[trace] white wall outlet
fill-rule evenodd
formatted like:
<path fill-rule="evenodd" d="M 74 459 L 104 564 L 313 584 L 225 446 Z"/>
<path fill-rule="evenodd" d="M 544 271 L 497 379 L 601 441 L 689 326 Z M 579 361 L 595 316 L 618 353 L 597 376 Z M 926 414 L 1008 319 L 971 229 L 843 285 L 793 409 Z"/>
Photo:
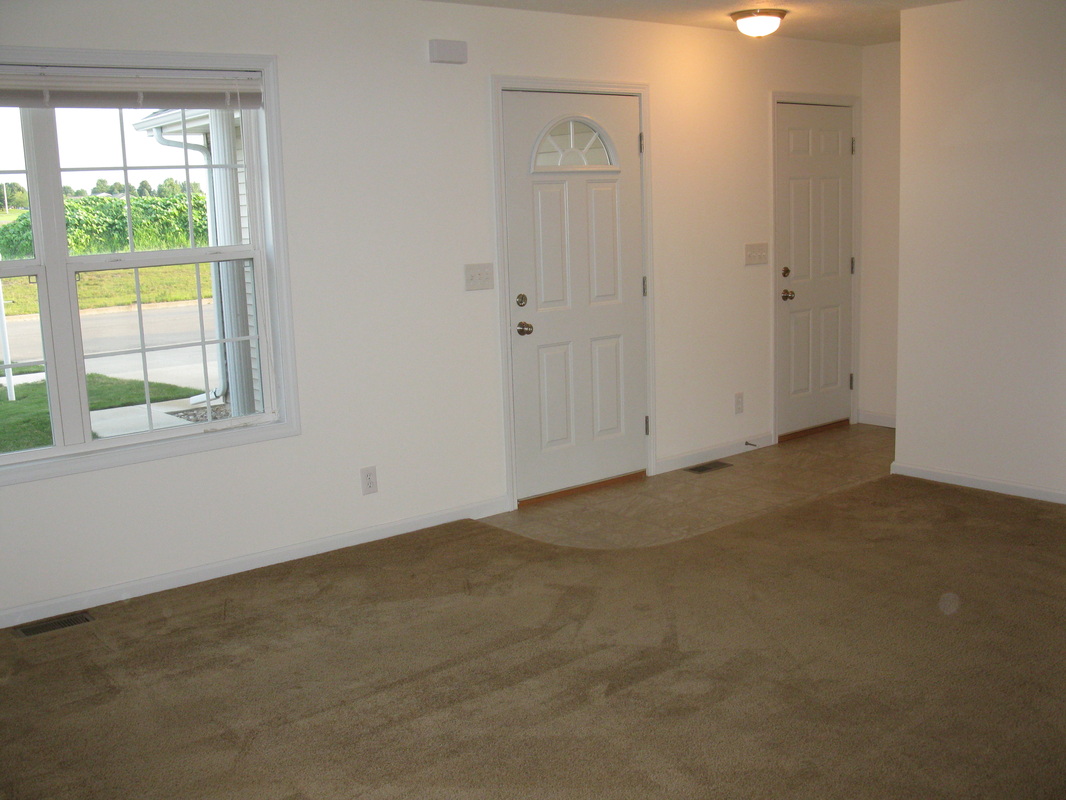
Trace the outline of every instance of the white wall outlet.
<path fill-rule="evenodd" d="M 743 413 L 744 409 L 744 397 L 743 392 L 737 392 L 734 397 L 734 413 L 738 415 Z"/>
<path fill-rule="evenodd" d="M 376 466 L 373 466 L 360 469 L 360 480 L 363 496 L 378 492 L 378 479 L 376 470 Z"/>
<path fill-rule="evenodd" d="M 494 265 L 491 263 L 483 264 L 469 264 L 465 265 L 465 287 L 467 291 L 490 289 L 494 289 Z"/>
<path fill-rule="evenodd" d="M 769 263 L 768 252 L 768 243 L 750 243 L 745 245 L 745 266 L 761 265 L 765 265 Z"/>

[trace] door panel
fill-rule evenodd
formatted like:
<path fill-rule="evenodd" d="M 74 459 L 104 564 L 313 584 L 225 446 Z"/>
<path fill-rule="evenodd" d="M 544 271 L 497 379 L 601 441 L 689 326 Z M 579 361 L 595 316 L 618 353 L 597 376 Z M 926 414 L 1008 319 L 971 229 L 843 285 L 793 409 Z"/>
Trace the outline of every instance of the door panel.
<path fill-rule="evenodd" d="M 622 416 L 624 387 L 622 380 L 622 351 L 620 335 L 597 339 L 591 343 L 594 422 L 593 435 L 595 439 L 618 435 L 624 430 Z"/>
<path fill-rule="evenodd" d="M 850 371 L 851 340 L 852 171 L 851 108 L 780 103 L 776 110 L 775 151 L 775 393 L 776 427 L 780 435 L 851 417 Z M 795 294 L 788 299 L 782 298 L 782 292 Z"/>
<path fill-rule="evenodd" d="M 567 188 L 566 183 L 534 184 L 536 214 L 535 219 L 537 282 L 537 299 L 539 308 L 556 308 L 569 306 L 568 221 L 566 196 Z"/>
<path fill-rule="evenodd" d="M 541 408 L 541 447 L 545 450 L 573 444 L 573 410 L 572 379 L 573 371 L 572 344 L 562 344 L 538 347 Z"/>
<path fill-rule="evenodd" d="M 643 290 L 643 250 L 639 140 L 639 99 L 633 96 L 507 91 L 503 93 L 503 165 L 515 431 L 516 494 L 525 498 L 645 469 L 646 359 Z M 580 152 L 595 152 L 591 131 L 599 131 L 613 162 L 605 166 L 598 154 L 584 164 Z M 559 165 L 544 165 L 544 154 L 560 152 Z M 518 335 L 518 325 L 523 322 L 533 326 L 529 335 Z M 515 301 L 520 293 L 529 297 L 525 307 Z"/>
<path fill-rule="evenodd" d="M 590 183 L 588 187 L 591 293 L 591 302 L 598 303 L 617 300 L 621 265 L 619 261 L 619 213 L 616 181 L 599 183 Z"/>

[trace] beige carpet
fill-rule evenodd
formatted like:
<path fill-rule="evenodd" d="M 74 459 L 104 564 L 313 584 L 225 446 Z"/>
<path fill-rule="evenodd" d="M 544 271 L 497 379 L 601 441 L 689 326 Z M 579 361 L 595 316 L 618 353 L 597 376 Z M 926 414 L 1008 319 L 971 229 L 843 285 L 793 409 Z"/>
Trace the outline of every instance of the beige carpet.
<path fill-rule="evenodd" d="M 27 639 L 0 634 L 0 796 L 3 800 L 176 798 L 502 800 L 746 798 L 1012 798 L 1066 798 L 1066 507 L 893 477 L 673 544 L 632 550 L 580 550 L 539 543 L 475 522 L 458 523 L 94 610 L 96 622 Z"/>

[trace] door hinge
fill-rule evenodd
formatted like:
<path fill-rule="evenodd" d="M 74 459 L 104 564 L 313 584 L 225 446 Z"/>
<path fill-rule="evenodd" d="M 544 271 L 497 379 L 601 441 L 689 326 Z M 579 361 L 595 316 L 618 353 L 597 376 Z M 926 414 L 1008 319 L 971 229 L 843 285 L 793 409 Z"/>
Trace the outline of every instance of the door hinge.
<path fill-rule="evenodd" d="M 648 296 L 648 283 L 647 276 L 643 276 L 642 281 L 642 288 L 643 296 L 646 297 Z"/>
<path fill-rule="evenodd" d="M 850 274 L 855 274 L 855 257 L 851 257 L 850 262 Z"/>
<path fill-rule="evenodd" d="M 640 131 L 639 136 L 639 152 L 643 155 L 645 146 L 644 133 Z"/>
<path fill-rule="evenodd" d="M 646 436 L 650 435 L 650 417 L 646 415 L 645 420 L 645 434 Z"/>
<path fill-rule="evenodd" d="M 854 374 L 852 373 L 850 374 L 849 375 L 849 390 L 854 390 Z"/>
<path fill-rule="evenodd" d="M 853 156 L 856 152 L 856 138 L 852 136 L 851 141 L 851 153 Z"/>

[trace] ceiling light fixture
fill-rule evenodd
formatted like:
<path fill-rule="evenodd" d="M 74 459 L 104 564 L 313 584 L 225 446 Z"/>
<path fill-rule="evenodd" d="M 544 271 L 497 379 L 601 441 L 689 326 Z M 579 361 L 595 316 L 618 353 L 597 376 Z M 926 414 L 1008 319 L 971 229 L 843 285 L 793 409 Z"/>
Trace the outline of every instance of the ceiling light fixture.
<path fill-rule="evenodd" d="M 787 12 L 781 9 L 754 9 L 734 12 L 730 16 L 736 24 L 740 32 L 753 37 L 763 37 L 776 31 Z"/>

